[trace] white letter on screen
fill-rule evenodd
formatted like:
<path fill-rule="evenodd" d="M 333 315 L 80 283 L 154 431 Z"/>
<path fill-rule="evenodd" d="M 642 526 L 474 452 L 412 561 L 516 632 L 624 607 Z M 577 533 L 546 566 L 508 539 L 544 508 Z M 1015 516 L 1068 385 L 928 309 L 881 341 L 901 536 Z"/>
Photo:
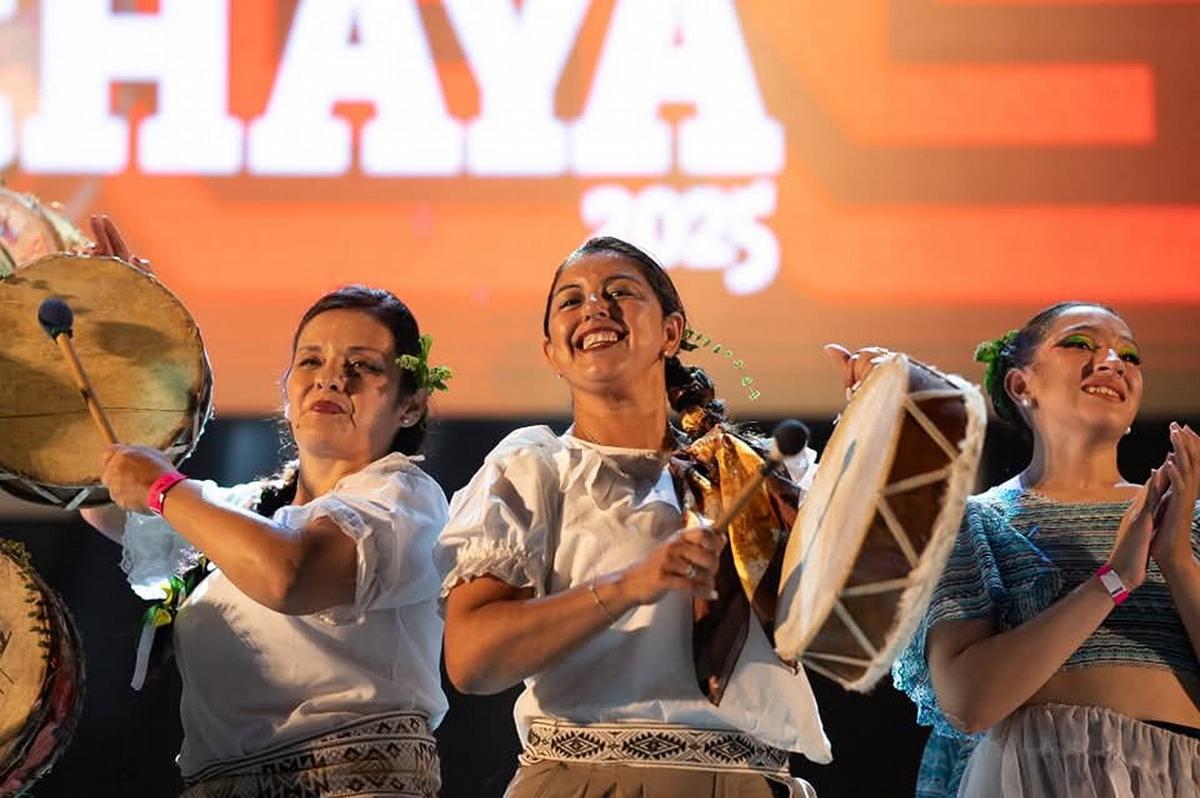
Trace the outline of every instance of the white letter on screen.
<path fill-rule="evenodd" d="M 618 0 L 584 113 L 572 129 L 572 165 L 579 174 L 663 174 L 672 167 L 672 139 L 669 125 L 658 117 L 663 103 L 686 103 L 695 107 L 695 115 L 680 123 L 678 161 L 681 171 L 698 174 L 774 173 L 784 162 L 784 142 L 781 124 L 767 116 L 732 0 L 664 0 L 657 2 Z"/>
<path fill-rule="evenodd" d="M 352 160 L 352 132 L 349 123 L 332 115 L 333 104 L 341 101 L 374 103 L 375 115 L 362 129 L 360 161 L 364 173 L 378 175 L 449 175 L 462 171 L 462 126 L 448 115 L 432 57 L 414 0 L 302 0 L 297 10 L 276 81 L 265 115 L 251 123 L 248 151 L 249 171 L 267 174 L 333 175 L 347 172 Z"/>
<path fill-rule="evenodd" d="M 243 138 L 242 123 L 228 113 L 228 0 L 160 0 L 158 13 L 114 13 L 111 0 L 43 0 L 40 6 L 41 22 L 40 104 L 37 114 L 26 121 L 23 129 L 22 166 L 32 172 L 116 173 L 128 166 L 128 124 L 123 118 L 110 113 L 110 83 L 125 81 L 157 83 L 157 112 L 141 123 L 138 164 L 146 172 L 228 174 L 241 169 Z"/>
<path fill-rule="evenodd" d="M 526 0 L 519 10 L 511 0 L 444 0 L 445 6 L 479 86 L 481 98 L 481 115 L 467 126 L 467 159 L 470 172 L 487 175 L 555 175 L 567 171 L 566 126 L 554 116 L 555 90 L 588 8 L 588 0 Z"/>

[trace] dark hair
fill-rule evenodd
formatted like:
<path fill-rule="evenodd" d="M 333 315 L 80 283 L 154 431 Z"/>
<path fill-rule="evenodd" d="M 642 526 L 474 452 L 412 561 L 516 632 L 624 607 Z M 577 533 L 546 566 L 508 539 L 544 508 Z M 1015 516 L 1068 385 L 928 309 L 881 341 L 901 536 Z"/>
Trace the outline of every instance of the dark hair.
<path fill-rule="evenodd" d="M 320 314 L 334 310 L 353 310 L 366 313 L 387 328 L 391 333 L 397 356 L 404 354 L 420 355 L 420 332 L 418 324 L 410 309 L 390 291 L 355 284 L 342 287 L 319 298 L 302 316 L 293 337 L 293 353 L 298 343 L 299 336 L 307 324 Z M 424 412 L 416 424 L 399 429 L 390 443 L 389 452 L 412 454 L 419 452 L 424 442 L 427 430 L 426 414 Z M 401 370 L 400 397 L 410 395 L 418 389 L 415 376 L 411 371 Z"/>
<path fill-rule="evenodd" d="M 693 440 L 701 436 L 715 425 L 727 421 L 725 402 L 716 398 L 714 383 L 706 372 L 697 366 L 685 366 L 677 355 L 665 359 L 665 380 L 669 405 L 680 415 L 685 430 Z M 633 264 L 646 279 L 658 299 L 664 316 L 674 313 L 681 314 L 686 329 L 687 316 L 677 290 L 666 271 L 652 256 L 633 244 L 612 236 L 592 237 L 569 255 L 556 270 L 546 300 L 543 322 L 543 335 L 549 340 L 549 323 L 555 284 L 563 271 L 585 256 L 595 254 L 607 254 L 624 258 Z"/>
<path fill-rule="evenodd" d="M 1036 349 L 1043 343 L 1054 320 L 1067 310 L 1078 307 L 1090 307 L 1100 309 L 1120 318 L 1119 314 L 1112 308 L 1099 303 L 1083 301 L 1067 301 L 1057 303 L 1041 310 L 1028 320 L 1021 328 L 1011 331 L 999 339 L 982 343 L 976 348 L 975 359 L 987 363 L 984 378 L 984 384 L 996 415 L 1026 433 L 1030 431 L 1028 425 L 1005 386 L 1005 378 L 1010 370 L 1026 368 L 1032 363 Z"/>

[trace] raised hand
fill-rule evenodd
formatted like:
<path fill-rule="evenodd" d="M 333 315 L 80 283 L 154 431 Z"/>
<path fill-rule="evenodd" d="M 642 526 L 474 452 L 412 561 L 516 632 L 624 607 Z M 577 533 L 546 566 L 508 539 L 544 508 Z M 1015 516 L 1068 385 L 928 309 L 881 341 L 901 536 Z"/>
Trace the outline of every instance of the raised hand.
<path fill-rule="evenodd" d="M 134 256 L 114 222 L 106 215 L 92 215 L 89 220 L 95 242 L 90 254 L 102 256 L 115 257 L 145 271 L 150 271 L 150 261 Z"/>
<path fill-rule="evenodd" d="M 1200 495 L 1200 436 L 1189 427 L 1173 422 L 1170 426 L 1171 453 L 1168 457 L 1163 469 L 1170 486 L 1160 504 L 1156 533 L 1149 552 L 1169 581 L 1172 571 L 1195 562 L 1191 539 L 1192 527 L 1196 502 Z"/>
<path fill-rule="evenodd" d="M 859 349 L 853 353 L 844 346 L 834 343 L 829 343 L 822 348 L 841 366 L 844 386 L 847 390 L 847 398 L 867 376 L 874 367 L 882 362 L 885 357 L 891 354 L 890 350 L 880 347 L 872 346 Z"/>
<path fill-rule="evenodd" d="M 1108 563 L 1121 579 L 1127 590 L 1131 592 L 1141 585 L 1145 579 L 1150 550 L 1155 534 L 1155 515 L 1168 484 L 1168 480 L 1165 468 L 1153 469 L 1150 477 L 1138 492 L 1122 518 Z"/>

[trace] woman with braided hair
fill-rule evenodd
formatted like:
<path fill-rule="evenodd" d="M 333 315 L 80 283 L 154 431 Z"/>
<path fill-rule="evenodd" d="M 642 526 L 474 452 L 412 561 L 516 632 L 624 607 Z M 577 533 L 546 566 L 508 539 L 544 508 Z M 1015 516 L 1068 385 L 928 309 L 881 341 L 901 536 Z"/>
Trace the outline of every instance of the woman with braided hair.
<path fill-rule="evenodd" d="M 617 238 L 588 240 L 562 263 L 552 281 L 543 322 L 545 358 L 571 391 L 574 424 L 561 436 L 544 427 L 519 428 L 497 446 L 468 486 L 452 498 L 450 519 L 434 555 L 443 576 L 446 621 L 445 662 L 450 679 L 463 692 L 494 693 L 525 680 L 514 714 L 525 752 L 507 796 L 735 796 L 810 795 L 811 787 L 790 777 L 786 763 L 789 750 L 823 763 L 831 755 L 804 672 L 777 658 L 770 642 L 771 627 L 756 587 L 770 592 L 778 535 L 786 533 L 801 493 L 813 476 L 803 457 L 768 482 L 726 540 L 685 511 L 718 518 L 720 488 L 733 489 L 760 460 L 757 440 L 730 429 L 707 374 L 678 360 L 687 329 L 683 306 L 667 273 L 645 252 Z M 848 381 L 861 377 L 871 364 L 842 351 Z M 679 415 L 681 430 L 668 423 L 668 403 Z"/>
<path fill-rule="evenodd" d="M 894 666 L 895 681 L 918 705 L 918 721 L 933 725 L 917 784 L 917 796 L 1156 798 L 1200 796 L 1200 517 L 1196 511 L 1200 480 L 1200 436 L 1184 425 L 1170 424 L 1171 453 L 1142 486 L 1126 480 L 1117 469 L 1117 446 L 1137 413 L 1143 390 L 1142 361 L 1129 326 L 1110 308 L 1087 302 L 1064 302 L 1041 311 L 1020 329 L 980 346 L 976 357 L 987 364 L 985 383 L 997 414 L 1032 437 L 1033 458 L 1018 476 L 971 499 L 952 554 L 917 635 Z"/>

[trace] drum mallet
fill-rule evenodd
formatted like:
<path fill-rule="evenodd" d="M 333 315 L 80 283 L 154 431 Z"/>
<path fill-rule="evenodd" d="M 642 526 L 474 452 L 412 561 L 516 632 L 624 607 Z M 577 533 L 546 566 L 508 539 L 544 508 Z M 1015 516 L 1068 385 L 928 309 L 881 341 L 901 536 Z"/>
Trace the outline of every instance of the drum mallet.
<path fill-rule="evenodd" d="M 58 298 L 48 298 L 41 303 L 38 313 L 38 320 L 44 330 L 58 345 L 67 363 L 77 388 L 81 393 L 92 418 L 105 441 L 111 445 L 118 442 L 107 415 L 97 399 L 91 383 L 78 358 L 72 343 L 73 312 L 66 302 Z"/>
<path fill-rule="evenodd" d="M 773 433 L 774 445 L 765 458 L 762 466 L 754 476 L 744 486 L 734 502 L 712 526 L 713 531 L 724 534 L 728 526 L 760 487 L 766 476 L 786 458 L 796 455 L 803 451 L 808 443 L 810 432 L 807 426 L 799 420 L 789 419 L 778 424 Z"/>

